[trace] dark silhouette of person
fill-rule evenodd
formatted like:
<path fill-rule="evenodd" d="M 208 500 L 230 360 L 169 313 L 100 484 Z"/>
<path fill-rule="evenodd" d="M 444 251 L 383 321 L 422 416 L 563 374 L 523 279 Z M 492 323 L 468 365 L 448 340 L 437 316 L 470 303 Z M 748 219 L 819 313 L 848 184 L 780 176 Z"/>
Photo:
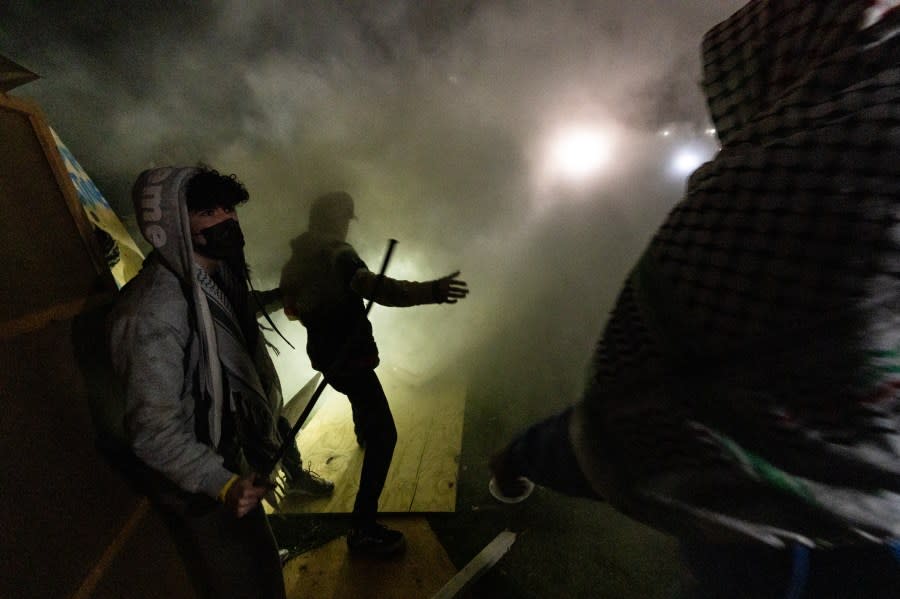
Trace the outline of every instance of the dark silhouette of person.
<path fill-rule="evenodd" d="M 578 404 L 529 428 L 492 457 L 492 489 L 499 499 L 523 499 L 533 482 L 572 495 L 606 500 L 623 513 L 681 538 L 692 594 L 697 597 L 895 597 L 900 579 L 900 373 L 900 143 L 897 108 L 900 104 L 900 13 L 895 2 L 850 1 L 756 0 L 706 34 L 703 42 L 704 90 L 721 145 L 719 153 L 689 177 L 685 198 L 673 209 L 626 280 L 596 348 L 588 383 Z"/>
<path fill-rule="evenodd" d="M 315 198 L 310 209 L 308 230 L 291 241 L 292 256 L 282 270 L 280 286 L 283 295 L 285 311 L 289 318 L 298 318 L 307 330 L 307 352 L 313 367 L 322 373 L 326 382 L 350 400 L 358 443 L 365 451 L 359 488 L 354 504 L 351 529 L 347 539 L 350 551 L 378 555 L 390 555 L 403 550 L 405 543 L 402 533 L 376 523 L 378 500 L 383 489 L 397 438 L 397 433 L 389 405 L 375 370 L 381 360 L 364 304 L 367 299 L 385 306 L 402 307 L 436 303 L 455 303 L 468 295 L 467 283 L 457 278 L 459 271 L 431 281 L 413 282 L 378 276 L 369 269 L 346 239 L 350 222 L 354 217 L 354 201 L 346 192 L 333 192 Z"/>

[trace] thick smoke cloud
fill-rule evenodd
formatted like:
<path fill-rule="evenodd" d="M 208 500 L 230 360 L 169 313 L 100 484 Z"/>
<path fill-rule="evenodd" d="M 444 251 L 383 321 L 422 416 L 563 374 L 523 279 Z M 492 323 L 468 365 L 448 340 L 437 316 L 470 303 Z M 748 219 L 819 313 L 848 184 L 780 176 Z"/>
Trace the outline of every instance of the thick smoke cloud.
<path fill-rule="evenodd" d="M 668 172 L 668 160 L 679 140 L 661 137 L 658 130 L 674 122 L 673 137 L 688 135 L 710 153 L 712 143 L 693 133 L 705 127 L 703 101 L 697 86 L 700 76 L 699 45 L 703 32 L 741 6 L 743 1 L 637 1 L 289 2 L 246 3 L 235 0 L 188 5 L 178 2 L 120 3 L 110 10 L 105 3 L 12 2 L 0 11 L 0 52 L 44 76 L 17 94 L 33 97 L 120 214 L 129 218 L 129 186 L 140 171 L 153 165 L 206 163 L 241 176 L 253 200 L 241 210 L 256 287 L 272 287 L 289 252 L 288 241 L 305 229 L 308 204 L 317 193 L 342 188 L 357 198 L 357 217 L 349 238 L 374 271 L 390 236 L 401 240 L 388 274 L 400 278 L 429 279 L 459 269 L 473 290 L 459 306 L 372 311 L 384 361 L 421 378 L 452 368 L 495 383 L 500 405 L 518 406 L 524 396 L 552 395 L 549 404 L 571 402 L 581 385 L 582 371 L 624 276 L 660 220 L 679 197 L 684 181 Z M 613 139 L 607 168 L 595 180 L 576 184 L 546 179 L 546 143 L 556 128 L 572 123 L 596 123 Z M 285 350 L 277 360 L 288 397 L 312 374 L 304 353 Z M 304 345 L 303 328 L 279 318 L 275 321 L 295 345 Z M 551 408 L 541 403 L 524 410 L 544 413 Z"/>

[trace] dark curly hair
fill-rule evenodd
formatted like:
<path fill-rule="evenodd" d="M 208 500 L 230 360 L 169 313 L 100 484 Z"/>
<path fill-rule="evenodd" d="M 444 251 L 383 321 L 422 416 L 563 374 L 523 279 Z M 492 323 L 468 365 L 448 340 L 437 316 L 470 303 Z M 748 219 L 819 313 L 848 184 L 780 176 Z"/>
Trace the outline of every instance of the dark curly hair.
<path fill-rule="evenodd" d="M 189 179 L 185 191 L 187 207 L 190 211 L 194 211 L 219 207 L 230 208 L 243 204 L 249 200 L 249 193 L 235 174 L 223 175 L 216 170 L 200 164 L 199 171 Z"/>

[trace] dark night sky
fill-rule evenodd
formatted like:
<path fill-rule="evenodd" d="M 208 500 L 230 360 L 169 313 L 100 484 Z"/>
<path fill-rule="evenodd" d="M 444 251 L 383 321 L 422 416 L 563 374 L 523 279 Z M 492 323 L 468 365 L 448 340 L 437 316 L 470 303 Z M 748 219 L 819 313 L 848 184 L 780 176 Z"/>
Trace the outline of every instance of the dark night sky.
<path fill-rule="evenodd" d="M 104 3 L 12 0 L 0 7 L 0 53 L 43 76 L 12 94 L 37 99 L 53 126 L 120 214 L 128 219 L 130 185 L 140 171 L 154 165 L 206 163 L 242 178 L 252 195 L 241 213 L 258 287 L 272 285 L 288 252 L 288 240 L 305 229 L 308 201 L 318 192 L 341 188 L 356 196 L 358 217 L 349 238 L 374 270 L 389 236 L 401 240 L 389 273 L 400 278 L 430 278 L 461 268 L 473 291 L 468 300 L 456 307 L 372 312 L 386 360 L 423 375 L 477 354 L 494 356 L 499 374 L 508 361 L 539 360 L 565 382 L 562 395 L 577 394 L 584 363 L 628 268 L 681 192 L 685 175 L 672 173 L 672 160 L 689 145 L 703 157 L 713 152 L 714 139 L 705 134 L 705 108 L 696 83 L 700 77 L 699 43 L 704 32 L 745 4 L 743 0 L 570 1 L 514 0 L 286 2 L 146 2 Z M 279 362 L 288 395 L 310 374 L 303 353 L 282 352 Z M 581 164 L 553 144 L 562 131 L 576 131 L 577 156 L 601 156 Z M 511 349 L 517 341 L 538 338 L 537 349 L 524 355 Z M 303 343 L 302 328 L 279 321 L 295 345 Z"/>

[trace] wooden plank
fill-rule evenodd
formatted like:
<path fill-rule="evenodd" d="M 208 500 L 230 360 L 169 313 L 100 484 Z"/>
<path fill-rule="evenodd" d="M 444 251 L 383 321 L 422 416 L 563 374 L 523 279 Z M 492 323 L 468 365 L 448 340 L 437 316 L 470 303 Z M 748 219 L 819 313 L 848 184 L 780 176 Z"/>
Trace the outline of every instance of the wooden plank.
<path fill-rule="evenodd" d="M 46 120 L 40 110 L 36 109 L 30 116 L 32 125 L 64 199 L 68 209 L 85 245 L 86 250 L 96 270 L 97 274 L 112 279 L 112 274 L 109 270 L 105 257 L 93 232 L 93 228 L 78 197 L 78 193 L 73 184 Z"/>
<path fill-rule="evenodd" d="M 459 462 L 461 450 L 466 389 L 465 381 L 458 379 L 444 382 L 437 386 L 431 396 L 434 406 L 430 411 L 431 421 L 421 459 L 420 470 L 416 478 L 417 484 L 409 511 L 414 512 L 443 512 L 455 510 Z"/>
<path fill-rule="evenodd" d="M 5 299 L 0 305 L 0 322 L 9 323 L 5 335 L 19 334 L 49 324 L 31 316 L 107 290 L 115 291 L 116 287 L 93 233 L 47 127 L 35 105 L 3 96 L 0 100 L 0 130 L 4 143 L 0 144 L 0 246 L 4 259 L 0 264 L 0 295 Z"/>
<path fill-rule="evenodd" d="M 110 291 L 93 294 L 61 302 L 49 307 L 32 312 L 17 318 L 0 323 L 0 339 L 7 339 L 23 334 L 39 330 L 52 322 L 69 320 L 81 313 L 112 302 L 115 298 L 115 292 Z"/>
<path fill-rule="evenodd" d="M 92 310 L 112 300 L 117 289 L 47 126 L 36 105 L 0 94 L 0 247 L 4 258 L 0 267 L 0 400 L 4 411 L 0 423 L 0 454 L 7 457 L 0 471 L 0 488 L 29 510 L 24 517 L 20 510 L 5 510 L 0 519 L 4 550 L 0 580 L 0 597 L 32 598 L 63 597 L 187 597 L 195 595 L 190 586 L 185 593 L 167 592 L 134 582 L 133 572 L 146 572 L 148 579 L 188 582 L 183 565 L 162 520 L 146 509 L 146 503 L 113 463 L 98 452 L 104 400 L 115 395 L 107 365 L 102 310 Z M 116 594 L 103 594 L 114 578 L 121 582 Z"/>
<path fill-rule="evenodd" d="M 405 517 L 385 518 L 386 525 L 402 531 L 407 539 L 407 552 L 389 560 L 361 557 L 348 554 L 345 536 L 335 539 L 327 544 L 288 561 L 284 568 L 287 597 L 291 599 L 357 599 L 363 597 L 377 597 L 381 599 L 412 599 L 429 597 L 457 572 L 455 568 L 424 517 Z"/>
<path fill-rule="evenodd" d="M 460 571 L 452 578 L 434 595 L 431 599 L 452 599 L 456 597 L 501 559 L 508 551 L 516 539 L 516 534 L 508 530 L 500 533 Z"/>
<path fill-rule="evenodd" d="M 418 388 L 404 383 L 395 378 L 389 377 L 383 384 L 391 405 L 398 434 L 398 439 L 390 469 L 379 503 L 379 512 L 408 512 L 413 500 L 421 465 L 422 453 L 430 431 L 432 405 L 429 397 Z"/>
<path fill-rule="evenodd" d="M 391 406 L 398 432 L 398 441 L 379 506 L 380 512 L 399 513 L 414 511 L 426 512 L 451 512 L 455 510 L 458 461 L 461 446 L 465 391 L 465 382 L 447 378 L 417 385 L 392 375 L 389 369 L 381 369 L 379 373 Z M 305 465 L 336 484 L 333 497 L 322 499 L 290 497 L 281 502 L 280 511 L 287 513 L 347 513 L 352 511 L 364 454 L 356 444 L 349 401 L 341 394 L 329 388 L 322 394 L 314 416 L 300 433 L 298 441 Z"/>
<path fill-rule="evenodd" d="M 31 126 L 60 193 L 85 246 L 86 252 L 93 264 L 97 274 L 104 275 L 109 271 L 102 251 L 93 233 L 92 227 L 78 197 L 77 191 L 74 187 L 42 110 L 33 101 L 18 97 L 3 95 L 0 104 L 4 109 L 15 111 L 26 116 Z"/>
<path fill-rule="evenodd" d="M 134 532 L 135 528 L 146 515 L 149 509 L 149 500 L 144 497 L 140 501 L 135 509 L 122 527 L 106 548 L 84 579 L 74 594 L 71 599 L 87 599 L 93 595 L 98 584 L 105 575 L 110 566 Z"/>

